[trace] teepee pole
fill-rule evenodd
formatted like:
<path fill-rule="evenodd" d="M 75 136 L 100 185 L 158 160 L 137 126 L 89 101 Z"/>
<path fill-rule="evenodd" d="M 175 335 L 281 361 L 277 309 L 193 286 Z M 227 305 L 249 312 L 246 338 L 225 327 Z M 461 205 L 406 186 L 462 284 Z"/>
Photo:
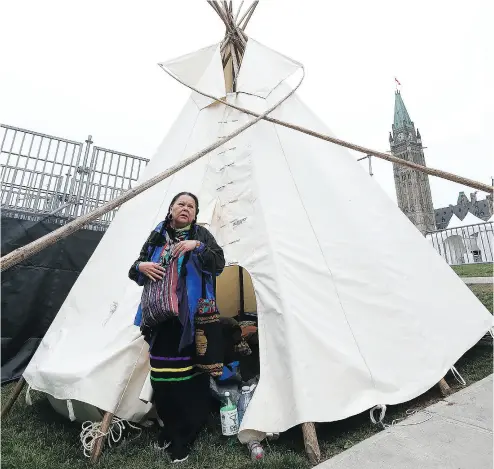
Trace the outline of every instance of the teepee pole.
<path fill-rule="evenodd" d="M 232 58 L 233 70 L 234 74 L 233 75 L 233 89 L 235 89 L 235 85 L 238 75 L 239 71 L 239 67 L 236 54 L 235 51 L 235 47 L 233 43 L 230 43 L 230 53 Z"/>
<path fill-rule="evenodd" d="M 97 463 L 102 452 L 107 434 L 111 424 L 114 414 L 109 412 L 106 412 L 103 417 L 100 429 L 100 433 L 95 439 L 93 447 L 91 453 L 90 461 L 93 465 Z"/>
<path fill-rule="evenodd" d="M 308 457 L 311 464 L 316 465 L 320 462 L 321 458 L 321 454 L 316 431 L 314 423 L 310 422 L 308 423 L 302 423 L 302 429 L 303 437 L 306 453 Z"/>
<path fill-rule="evenodd" d="M 3 408 L 1 410 L 1 418 L 3 419 L 9 412 L 19 396 L 23 388 L 26 383 L 25 379 L 21 376 L 21 377 L 16 384 L 11 394 Z"/>
<path fill-rule="evenodd" d="M 223 21 L 226 27 L 231 34 L 233 31 L 228 21 L 227 15 L 226 14 L 217 1 L 213 0 L 212 1 L 208 1 L 215 9 L 220 17 Z"/>
<path fill-rule="evenodd" d="M 244 0 L 242 0 L 236 14 L 234 18 L 234 23 L 237 24 L 237 20 L 244 3 Z"/>
<path fill-rule="evenodd" d="M 249 14 L 245 20 L 244 24 L 241 26 L 241 30 L 244 31 L 254 12 L 259 2 L 259 0 L 256 0 L 252 5 L 252 7 Z"/>
<path fill-rule="evenodd" d="M 238 20 L 237 25 L 239 28 L 243 21 L 246 17 L 251 11 L 254 6 L 254 3 L 252 3 L 247 9 L 244 13 L 239 21 Z"/>
<path fill-rule="evenodd" d="M 445 378 L 442 378 L 438 383 L 439 388 L 441 393 L 444 398 L 452 393 L 452 391 Z"/>
<path fill-rule="evenodd" d="M 263 120 L 315 137 L 358 152 L 364 153 L 394 163 L 434 176 L 489 193 L 494 195 L 494 187 L 484 183 L 460 176 L 456 174 L 406 161 L 387 153 L 377 151 L 320 133 L 309 129 L 266 116 Z M 227 106 L 250 115 L 257 118 L 259 114 L 228 102 L 218 97 L 213 96 L 203 92 L 185 83 L 164 69 L 171 76 L 185 86 L 194 91 L 202 95 L 215 100 Z"/>

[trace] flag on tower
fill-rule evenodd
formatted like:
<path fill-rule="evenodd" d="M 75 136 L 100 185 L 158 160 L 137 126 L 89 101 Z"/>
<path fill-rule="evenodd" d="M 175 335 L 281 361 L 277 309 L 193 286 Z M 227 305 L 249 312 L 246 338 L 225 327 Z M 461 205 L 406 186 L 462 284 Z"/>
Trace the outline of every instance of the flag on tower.
<path fill-rule="evenodd" d="M 395 76 L 395 81 L 397 84 L 401 86 L 401 84 L 397 78 Z"/>

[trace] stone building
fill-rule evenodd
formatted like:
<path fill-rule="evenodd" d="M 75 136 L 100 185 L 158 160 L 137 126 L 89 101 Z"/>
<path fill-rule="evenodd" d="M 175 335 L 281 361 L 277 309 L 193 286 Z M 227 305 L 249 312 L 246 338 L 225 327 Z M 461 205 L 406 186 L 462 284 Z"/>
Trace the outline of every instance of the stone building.
<path fill-rule="evenodd" d="M 436 230 L 435 216 L 429 182 L 428 175 L 397 164 L 393 164 L 394 178 L 398 204 L 400 208 L 410 220 L 423 234 Z M 396 157 L 425 166 L 425 160 L 421 136 L 419 131 L 411 120 L 399 91 L 395 91 L 394 122 L 389 137 L 391 152 Z"/>

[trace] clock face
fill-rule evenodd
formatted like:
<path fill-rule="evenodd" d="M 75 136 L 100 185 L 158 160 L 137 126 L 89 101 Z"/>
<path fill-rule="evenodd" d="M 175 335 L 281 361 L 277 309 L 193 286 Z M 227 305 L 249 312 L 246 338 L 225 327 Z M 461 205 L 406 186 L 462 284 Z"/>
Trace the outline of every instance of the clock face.
<path fill-rule="evenodd" d="M 401 132 L 400 132 L 397 137 L 398 141 L 400 142 L 404 140 L 404 134 Z"/>

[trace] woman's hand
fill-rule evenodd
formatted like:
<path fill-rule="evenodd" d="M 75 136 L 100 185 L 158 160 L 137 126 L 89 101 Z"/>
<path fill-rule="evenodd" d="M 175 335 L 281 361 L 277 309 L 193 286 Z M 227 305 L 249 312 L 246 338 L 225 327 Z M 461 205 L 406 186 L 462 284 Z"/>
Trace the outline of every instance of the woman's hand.
<path fill-rule="evenodd" d="M 179 257 L 190 251 L 192 251 L 196 248 L 198 244 L 197 241 L 191 240 L 185 240 L 187 241 L 182 241 L 178 243 L 177 244 L 174 248 L 173 250 L 173 254 L 175 257 Z"/>
<path fill-rule="evenodd" d="M 164 275 L 165 270 L 160 264 L 152 262 L 140 262 L 138 268 L 138 269 L 143 275 L 147 276 L 150 280 L 154 281 L 162 279 Z"/>

